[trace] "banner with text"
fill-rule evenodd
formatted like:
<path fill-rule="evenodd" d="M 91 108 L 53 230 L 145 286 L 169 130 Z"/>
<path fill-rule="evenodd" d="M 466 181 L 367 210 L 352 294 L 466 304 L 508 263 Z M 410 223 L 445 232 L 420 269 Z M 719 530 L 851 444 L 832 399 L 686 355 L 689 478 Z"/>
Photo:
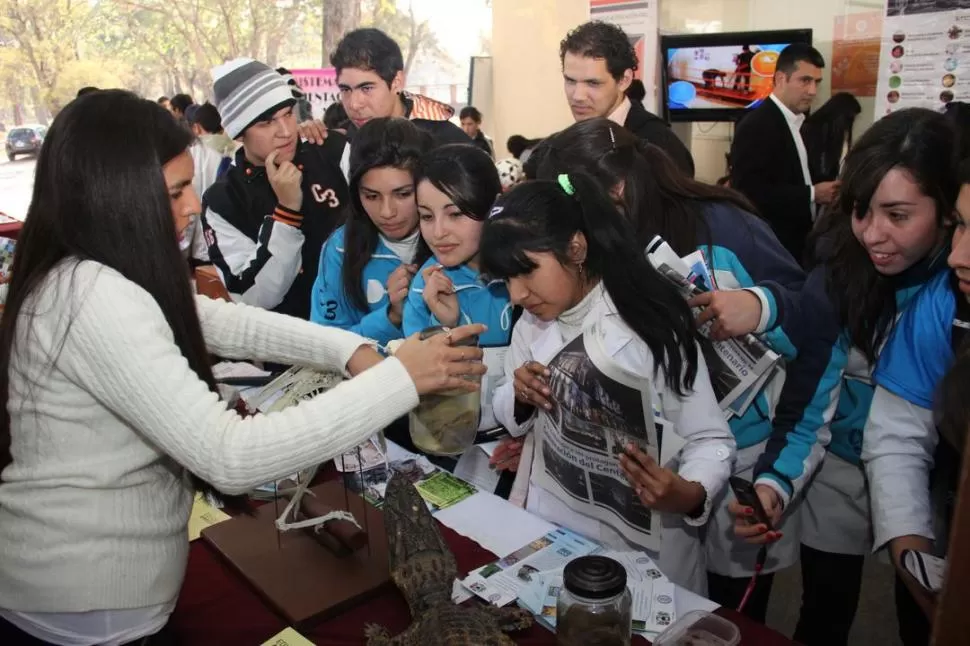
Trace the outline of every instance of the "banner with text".
<path fill-rule="evenodd" d="M 644 106 L 652 112 L 658 112 L 656 85 L 659 60 L 658 53 L 658 31 L 659 21 L 657 0 L 590 0 L 590 20 L 597 20 L 617 25 L 624 30 L 636 50 L 639 63 L 639 68 L 635 74 L 644 84 L 646 91 Z"/>
<path fill-rule="evenodd" d="M 970 101 L 970 0 L 888 0 L 883 28 L 878 86 L 876 93 L 875 119 L 897 110 L 910 107 L 922 107 L 941 110 L 951 101 Z"/>
<path fill-rule="evenodd" d="M 311 104 L 314 118 L 322 120 L 326 108 L 340 100 L 339 91 L 337 84 L 335 67 L 317 69 L 302 69 L 290 70 L 293 76 L 299 86 L 306 94 Z"/>

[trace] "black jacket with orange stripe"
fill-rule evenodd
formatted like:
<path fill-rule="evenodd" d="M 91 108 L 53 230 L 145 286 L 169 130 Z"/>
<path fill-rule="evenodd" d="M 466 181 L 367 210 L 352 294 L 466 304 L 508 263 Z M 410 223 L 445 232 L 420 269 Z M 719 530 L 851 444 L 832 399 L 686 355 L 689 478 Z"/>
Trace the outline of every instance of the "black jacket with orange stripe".
<path fill-rule="evenodd" d="M 446 144 L 455 143 L 474 144 L 461 128 L 450 121 L 455 111 L 451 106 L 433 99 L 420 95 L 407 92 L 402 92 L 399 97 L 403 105 L 404 111 L 404 116 L 420 129 L 430 134 L 435 147 Z M 348 130 L 348 135 L 352 140 L 358 129 L 352 122 Z"/>
<path fill-rule="evenodd" d="M 303 204 L 299 214 L 280 206 L 263 167 L 248 162 L 242 149 L 237 152 L 234 165 L 204 194 L 202 224 L 209 255 L 234 300 L 304 319 L 309 319 L 311 289 L 316 277 L 321 250 L 330 233 L 342 222 L 342 212 L 348 196 L 346 180 L 340 166 L 348 142 L 339 133 L 331 132 L 322 146 L 299 142 L 294 162 L 302 170 Z"/>

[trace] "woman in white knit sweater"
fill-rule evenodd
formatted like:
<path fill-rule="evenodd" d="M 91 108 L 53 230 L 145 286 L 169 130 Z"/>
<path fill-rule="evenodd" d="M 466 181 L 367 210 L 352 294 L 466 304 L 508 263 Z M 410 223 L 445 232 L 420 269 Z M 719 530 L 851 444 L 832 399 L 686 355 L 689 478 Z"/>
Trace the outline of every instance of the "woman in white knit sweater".
<path fill-rule="evenodd" d="M 184 576 L 188 550 L 186 527 L 194 493 L 189 473 L 230 495 L 321 462 L 353 447 L 416 405 L 420 393 L 475 385 L 461 377 L 484 373 L 478 349 L 451 347 L 445 334 L 428 341 L 408 340 L 392 359 L 383 359 L 357 335 L 253 308 L 192 296 L 187 268 L 179 252 L 179 237 L 200 208 L 192 187 L 193 162 L 187 151 L 191 138 L 162 107 L 119 90 L 89 94 L 66 107 L 53 122 L 38 162 L 33 200 L 18 246 L 0 341 L 0 643 L 72 645 L 142 643 L 166 625 Z M 355 376 L 331 391 L 283 412 L 244 419 L 218 399 L 207 353 L 229 358 L 248 358 L 344 371 Z M 454 330 L 452 340 L 484 331 L 480 325 Z"/>

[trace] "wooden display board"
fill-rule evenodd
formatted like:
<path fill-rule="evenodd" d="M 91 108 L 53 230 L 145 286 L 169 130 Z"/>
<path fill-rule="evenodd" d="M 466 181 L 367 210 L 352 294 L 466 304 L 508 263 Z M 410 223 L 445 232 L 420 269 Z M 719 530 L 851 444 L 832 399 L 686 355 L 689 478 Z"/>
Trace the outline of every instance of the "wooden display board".
<path fill-rule="evenodd" d="M 253 515 L 236 517 L 203 530 L 202 537 L 237 570 L 250 585 L 289 623 L 297 627 L 325 619 L 367 599 L 390 582 L 387 542 L 382 513 L 355 494 L 346 492 L 342 483 L 334 481 L 309 489 L 318 499 L 335 509 L 347 509 L 368 532 L 369 545 L 344 558 L 337 557 L 318 542 L 304 530 L 277 531 L 275 524 L 277 510 L 273 504 L 262 505 Z"/>

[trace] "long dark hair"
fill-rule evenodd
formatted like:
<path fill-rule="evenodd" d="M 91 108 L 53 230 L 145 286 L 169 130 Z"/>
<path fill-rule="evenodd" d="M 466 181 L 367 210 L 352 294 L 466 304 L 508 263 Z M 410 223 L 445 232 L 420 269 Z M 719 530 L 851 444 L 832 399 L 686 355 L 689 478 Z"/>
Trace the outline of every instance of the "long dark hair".
<path fill-rule="evenodd" d="M 958 148 L 958 157 L 961 161 L 970 157 L 970 104 L 960 101 L 952 101 L 946 105 L 944 114 L 954 127 L 957 134 Z"/>
<path fill-rule="evenodd" d="M 15 342 L 29 343 L 33 317 L 42 315 L 24 306 L 61 262 L 73 259 L 95 261 L 113 269 L 150 293 L 158 304 L 172 330 L 175 341 L 194 372 L 213 392 L 217 390 L 199 321 L 185 261 L 179 249 L 170 200 L 161 167 L 187 150 L 193 138 L 164 107 L 122 90 L 106 90 L 76 98 L 59 113 L 46 135 L 37 163 L 32 199 L 16 248 L 4 315 L 0 321 L 0 470 L 10 463 L 11 417 L 8 408 L 11 360 Z"/>
<path fill-rule="evenodd" d="M 463 215 L 478 221 L 485 220 L 496 198 L 502 191 L 498 171 L 492 159 L 480 148 L 472 144 L 447 144 L 434 149 L 423 156 L 415 175 L 415 182 L 428 181 L 438 190 L 448 196 Z"/>
<path fill-rule="evenodd" d="M 854 345 L 860 349 L 870 362 L 874 361 L 896 315 L 895 280 L 877 271 L 864 248 L 852 232 L 852 220 L 865 218 L 874 194 L 887 172 L 895 168 L 903 169 L 910 173 L 924 195 L 933 199 L 936 205 L 937 221 L 941 228 L 949 220 L 959 188 L 956 176 L 954 130 L 941 114 L 928 109 L 910 108 L 893 113 L 878 121 L 866 131 L 846 157 L 842 175 L 842 184 L 837 200 L 818 222 L 807 247 L 814 250 L 813 264 L 825 263 L 827 290 Z"/>
<path fill-rule="evenodd" d="M 663 150 L 640 139 L 624 128 L 603 117 L 578 122 L 544 140 L 529 159 L 536 179 L 554 179 L 561 173 L 584 172 L 591 174 L 603 188 L 611 192 L 622 186 L 622 200 L 617 204 L 628 217 L 642 249 L 654 236 L 661 235 L 679 255 L 687 255 L 702 245 L 712 243 L 704 215 L 705 208 L 712 203 L 726 203 L 753 214 L 755 208 L 739 193 L 730 189 L 701 183 L 685 175 Z"/>
<path fill-rule="evenodd" d="M 834 180 L 838 175 L 843 149 L 847 142 L 851 149 L 854 121 L 861 112 L 861 104 L 851 93 L 840 92 L 833 95 L 819 109 L 808 116 L 801 129 L 801 133 L 806 147 L 809 165 L 813 181 L 817 182 Z"/>
<path fill-rule="evenodd" d="M 413 174 L 420 158 L 431 146 L 431 137 L 406 119 L 392 118 L 381 118 L 368 121 L 356 134 L 351 152 L 349 190 L 352 208 L 346 222 L 344 232 L 344 256 L 342 272 L 343 290 L 354 307 L 365 312 L 369 309 L 362 278 L 364 269 L 369 262 L 377 247 L 379 230 L 367 214 L 360 199 L 359 191 L 361 179 L 369 171 L 376 168 L 389 167 L 407 171 Z"/>
<path fill-rule="evenodd" d="M 692 314 L 683 298 L 648 262 L 627 221 L 617 215 L 608 195 L 592 177 L 581 173 L 570 173 L 568 177 L 574 190 L 574 195 L 568 195 L 557 181 L 535 180 L 518 185 L 497 202 L 494 216 L 486 221 L 481 237 L 480 258 L 482 270 L 491 278 L 506 279 L 530 273 L 538 266 L 526 254 L 550 252 L 564 265 L 569 263 L 568 247 L 575 234 L 580 232 L 586 237 L 588 249 L 584 267 L 589 279 L 600 279 L 625 323 L 647 344 L 669 387 L 680 395 L 691 389 L 698 370 L 697 332 Z"/>

